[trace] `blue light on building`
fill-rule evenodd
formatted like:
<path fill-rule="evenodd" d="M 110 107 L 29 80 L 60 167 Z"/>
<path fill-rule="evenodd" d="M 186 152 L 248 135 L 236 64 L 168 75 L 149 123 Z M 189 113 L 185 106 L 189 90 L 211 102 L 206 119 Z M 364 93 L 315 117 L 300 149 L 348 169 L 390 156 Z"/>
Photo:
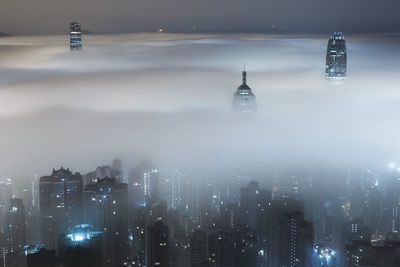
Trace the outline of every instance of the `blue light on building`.
<path fill-rule="evenodd" d="M 336 251 L 331 248 L 327 246 L 319 244 L 314 246 L 314 266 L 329 267 L 337 266 L 336 265 Z"/>

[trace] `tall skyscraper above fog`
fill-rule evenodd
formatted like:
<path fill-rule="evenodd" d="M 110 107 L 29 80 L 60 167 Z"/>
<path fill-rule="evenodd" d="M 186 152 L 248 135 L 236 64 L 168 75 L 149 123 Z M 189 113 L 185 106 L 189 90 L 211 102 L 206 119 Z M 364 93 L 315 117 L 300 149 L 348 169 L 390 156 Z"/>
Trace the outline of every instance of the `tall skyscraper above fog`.
<path fill-rule="evenodd" d="M 326 77 L 332 79 L 338 79 L 347 77 L 347 56 L 346 43 L 342 32 L 334 32 L 331 36 L 328 42 L 326 60 Z"/>
<path fill-rule="evenodd" d="M 41 240 L 47 249 L 54 249 L 56 246 L 58 237 L 67 231 L 71 231 L 75 225 L 82 223 L 82 214 L 83 202 L 82 204 L 83 187 L 82 176 L 78 173 L 73 173 L 68 169 L 62 168 L 58 170 L 54 170 L 50 176 L 44 176 L 40 178 L 39 183 L 40 226 L 40 232 Z"/>
<path fill-rule="evenodd" d="M 81 28 L 81 24 L 78 22 L 71 22 L 70 25 L 70 49 L 73 50 L 80 50 L 82 47 Z"/>
<path fill-rule="evenodd" d="M 234 94 L 233 102 L 232 107 L 233 112 L 237 113 L 248 114 L 255 114 L 257 111 L 257 107 L 256 98 L 250 87 L 247 84 L 247 72 L 243 70 L 242 75 L 242 83 Z"/>

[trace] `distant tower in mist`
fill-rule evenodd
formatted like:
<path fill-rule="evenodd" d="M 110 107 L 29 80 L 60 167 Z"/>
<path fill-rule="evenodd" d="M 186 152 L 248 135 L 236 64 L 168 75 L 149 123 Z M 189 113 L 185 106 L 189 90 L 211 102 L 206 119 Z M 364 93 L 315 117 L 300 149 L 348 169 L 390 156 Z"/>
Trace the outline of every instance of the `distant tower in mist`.
<path fill-rule="evenodd" d="M 331 36 L 328 42 L 326 60 L 326 78 L 333 79 L 338 79 L 347 77 L 347 60 L 346 43 L 342 32 L 334 32 Z"/>
<path fill-rule="evenodd" d="M 73 50 L 80 50 L 82 47 L 81 28 L 81 24 L 77 22 L 71 22 L 70 25 L 70 49 Z"/>
<path fill-rule="evenodd" d="M 250 114 L 255 114 L 257 111 L 257 107 L 256 98 L 250 87 L 247 84 L 247 72 L 244 70 L 242 73 L 242 83 L 238 88 L 234 95 L 232 106 L 232 108 L 233 112 L 237 113 Z"/>

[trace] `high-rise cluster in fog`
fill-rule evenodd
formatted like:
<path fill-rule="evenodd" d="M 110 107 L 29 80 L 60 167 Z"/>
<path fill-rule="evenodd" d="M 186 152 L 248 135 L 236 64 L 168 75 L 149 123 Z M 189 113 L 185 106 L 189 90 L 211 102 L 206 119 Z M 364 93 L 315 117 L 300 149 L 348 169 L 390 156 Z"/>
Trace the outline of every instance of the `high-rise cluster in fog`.
<path fill-rule="evenodd" d="M 12 179 L 0 181 L 0 237 L 1 263 L 5 266 L 89 266 L 112 267 L 118 266 L 237 267 L 280 267 L 284 266 L 303 267 L 313 267 L 400 266 L 400 170 L 392 166 L 384 170 L 363 170 L 353 173 L 348 170 L 339 173 L 318 173 L 317 179 L 300 171 L 286 171 L 272 175 L 260 183 L 232 171 L 227 179 L 218 179 L 193 171 L 160 169 L 149 161 L 143 161 L 124 174 L 121 160 L 114 160 L 111 165 L 102 165 L 83 175 L 65 168 L 55 169 L 48 175 L 33 179 L 31 184 L 24 184 L 21 190 L 14 190 Z M 326 77 L 335 79 L 347 77 L 347 56 L 345 40 L 341 33 L 334 33 L 328 43 L 326 63 Z M 241 114 L 255 114 L 257 110 L 256 97 L 247 83 L 247 71 L 242 72 L 242 83 L 234 94 L 232 110 Z M 71 49 L 77 49 L 80 41 L 80 28 L 71 29 Z"/>
<path fill-rule="evenodd" d="M 30 185 L 24 184 L 20 190 L 9 180 L 0 183 L 0 194 L 8 198 L 0 203 L 6 206 L 0 245 L 2 266 L 57 266 L 130 266 L 256 267 L 263 266 L 271 267 L 292 266 L 312 267 L 323 266 L 330 267 L 381 266 L 394 267 L 400 265 L 400 222 L 398 194 L 400 172 L 396 169 L 348 171 L 316 174 L 318 179 L 301 171 L 278 172 L 267 179 L 261 184 L 235 172 L 227 179 L 214 179 L 192 171 L 159 169 L 148 161 L 143 161 L 127 173 L 121 173 L 121 161 L 114 161 L 113 166 L 100 166 L 104 169 L 110 168 L 111 173 L 117 173 L 123 178 L 105 177 L 93 178 L 99 168 L 84 175 L 63 168 L 52 171 L 51 175 L 42 177 Z M 33 208 L 37 205 L 33 200 L 35 195 L 39 196 L 40 209 Z"/>

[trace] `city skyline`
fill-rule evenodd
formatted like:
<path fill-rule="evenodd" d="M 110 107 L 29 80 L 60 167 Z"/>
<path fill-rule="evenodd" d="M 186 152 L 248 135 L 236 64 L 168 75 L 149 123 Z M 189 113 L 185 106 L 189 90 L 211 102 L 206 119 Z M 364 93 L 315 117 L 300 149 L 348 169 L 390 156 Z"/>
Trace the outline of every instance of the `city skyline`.
<path fill-rule="evenodd" d="M 289 1 L 285 0 L 247 1 L 232 0 L 104 1 L 3 0 L 0 4 L 0 267 L 400 267 L 400 92 L 399 87 L 400 25 L 398 0 L 339 0 L 332 2 L 317 0 Z"/>
<path fill-rule="evenodd" d="M 104 177 L 98 170 L 107 166 L 92 167 L 92 172 L 80 174 L 67 168 L 53 169 L 51 176 L 44 176 L 30 184 L 18 185 L 10 181 L 0 184 L 0 212 L 5 212 L 6 224 L 2 226 L 7 241 L 0 247 L 7 256 L 0 259 L 7 266 L 24 266 L 26 253 L 29 267 L 47 262 L 51 266 L 62 262 L 66 266 L 127 266 L 193 266 L 239 266 L 280 266 L 284 264 L 295 266 L 315 267 L 319 266 L 332 267 L 343 266 L 354 267 L 363 264 L 380 267 L 398 266 L 400 259 L 398 252 L 400 237 L 398 233 L 400 222 L 397 203 L 400 170 L 393 163 L 381 169 L 352 170 L 324 173 L 284 169 L 268 175 L 259 183 L 248 171 L 231 170 L 225 179 L 216 180 L 212 176 L 181 169 L 168 170 L 159 168 L 148 162 L 123 167 L 129 172 L 120 173 L 121 161 L 115 159 L 109 167 L 124 177 L 119 181 L 114 178 Z M 46 243 L 54 229 L 59 229 L 59 238 L 51 244 Z M 71 212 L 85 214 L 77 221 L 67 219 Z M 54 192 L 49 195 L 42 187 L 53 188 Z M 42 215 L 46 211 L 54 211 L 52 216 Z M 53 220 L 48 229 L 43 222 Z M 145 200 L 133 201 L 142 194 Z M 50 178 L 54 184 L 50 187 L 47 184 Z M 59 185 L 64 185 L 66 189 L 59 191 Z M 5 197 L 12 196 L 8 205 Z M 81 186 L 75 186 L 78 180 Z"/>

